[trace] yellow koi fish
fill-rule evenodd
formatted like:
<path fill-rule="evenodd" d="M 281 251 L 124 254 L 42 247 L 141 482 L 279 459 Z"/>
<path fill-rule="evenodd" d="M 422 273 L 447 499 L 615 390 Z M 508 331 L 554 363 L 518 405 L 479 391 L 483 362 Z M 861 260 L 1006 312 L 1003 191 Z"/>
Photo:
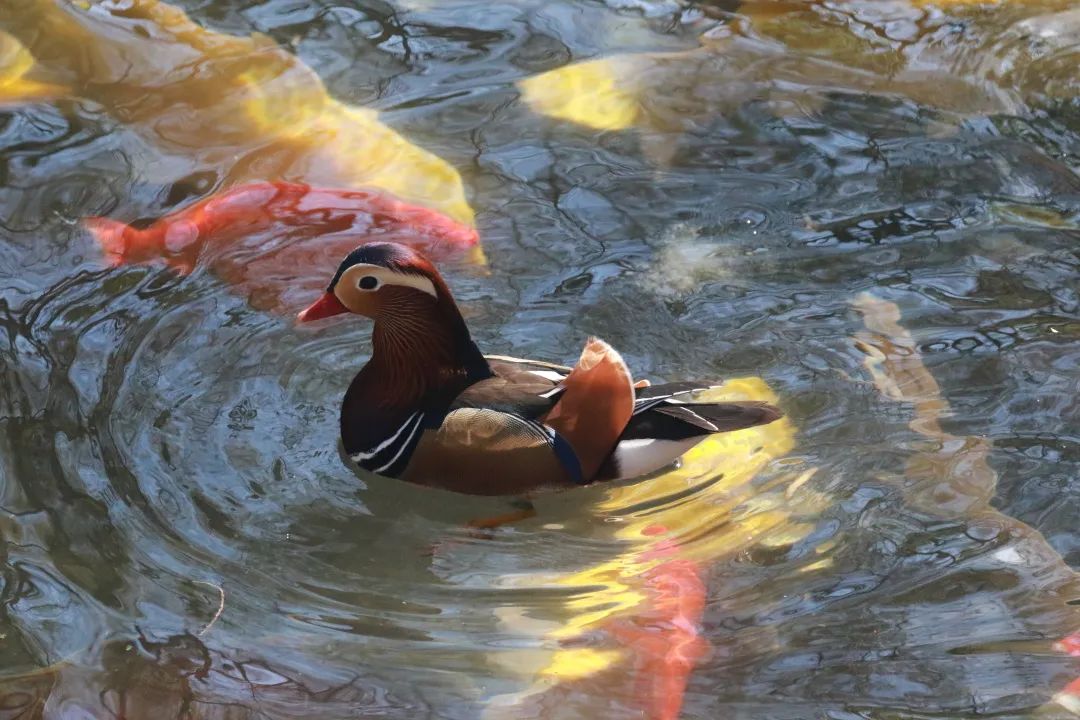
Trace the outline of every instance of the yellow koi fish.
<path fill-rule="evenodd" d="M 33 74 L 35 62 L 29 51 L 14 37 L 0 30 L 0 105 L 24 103 L 61 96 L 66 93 L 66 87 L 37 81 L 27 76 Z"/>
<path fill-rule="evenodd" d="M 472 224 L 474 219 L 458 172 L 444 160 L 412 143 L 380 121 L 377 111 L 350 106 L 330 96 L 319 76 L 292 53 L 263 36 L 237 37 L 204 29 L 177 8 L 155 0 L 135 0 L 122 4 L 59 0 L 25 0 L 0 6 L 0 22 L 27 47 L 8 76 L 26 73 L 32 56 L 37 65 L 64 79 L 72 95 L 94 101 L 164 157 L 135 167 L 140 176 L 168 173 L 162 181 L 175 180 L 194 170 L 214 169 L 231 186 L 255 180 L 285 180 L 329 186 L 375 188 L 440 211 L 457 221 Z"/>
<path fill-rule="evenodd" d="M 1065 37 L 1080 27 L 1080 14 L 1069 0 L 999 0 L 990 11 L 982 0 L 910 0 L 911 30 L 923 34 L 896 40 L 877 26 L 885 21 L 873 4 L 852 3 L 841 11 L 818 3 L 751 0 L 739 7 L 739 20 L 704 34 L 700 48 L 681 52 L 618 54 L 574 63 L 517 82 L 523 101 L 536 113 L 602 131 L 636 129 L 678 133 L 689 124 L 752 100 L 767 102 L 777 115 L 810 112 L 820 107 L 828 93 L 842 91 L 903 97 L 928 107 L 961 114 L 1014 113 L 1023 110 L 1029 98 L 1043 94 L 1074 97 L 1080 88 L 1066 68 L 1076 67 L 1052 56 L 1023 55 L 1034 51 L 1021 41 L 1025 35 L 1045 39 L 1056 33 Z M 952 12 L 971 26 L 970 39 L 943 46 L 920 19 L 930 6 Z M 890 22 L 902 16 L 902 3 L 891 3 Z M 1048 72 L 1029 72 L 1025 69 L 1043 61 Z M 995 46 L 997 37 L 1017 40 L 1006 47 Z M 1029 86 L 1024 76 L 1029 73 L 1040 86 Z"/>

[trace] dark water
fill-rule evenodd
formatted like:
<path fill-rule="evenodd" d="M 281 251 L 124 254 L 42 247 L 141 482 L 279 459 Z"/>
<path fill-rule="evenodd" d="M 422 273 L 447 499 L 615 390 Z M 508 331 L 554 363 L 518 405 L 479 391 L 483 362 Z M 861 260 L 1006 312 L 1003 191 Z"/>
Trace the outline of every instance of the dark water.
<path fill-rule="evenodd" d="M 0 117 L 0 660 L 2 717 L 644 718 L 633 663 L 604 623 L 648 614 L 649 595 L 641 580 L 642 525 L 664 522 L 702 573 L 708 592 L 700 630 L 709 647 L 690 675 L 681 718 L 1073 717 L 1050 697 L 1080 673 L 1080 661 L 1053 650 L 1053 641 L 1080 628 L 1080 184 L 1080 18 L 1067 2 L 933 3 L 895 2 L 652 4 L 284 1 L 187 0 L 176 5 L 207 33 L 169 36 L 151 1 L 0 0 L 6 48 L 30 48 L 37 94 L 18 90 L 12 49 Z M 337 452 L 337 402 L 368 350 L 368 327 L 350 320 L 311 330 L 255 309 L 205 267 L 186 277 L 156 266 L 106 267 L 79 217 L 153 218 L 234 182 L 256 178 L 363 184 L 373 174 L 446 210 L 453 194 L 423 166 L 394 156 L 350 177 L 373 153 L 338 144 L 343 161 L 239 121 L 228 103 L 252 87 L 265 89 L 268 118 L 314 105 L 310 78 L 280 88 L 277 79 L 310 68 L 343 106 L 378 108 L 381 122 L 458 170 L 481 234 L 490 273 L 452 260 L 444 267 L 479 343 L 487 351 L 565 362 L 591 333 L 611 341 L 640 375 L 669 380 L 740 378 L 738 392 L 774 394 L 789 420 L 646 488 L 592 488 L 540 501 L 540 516 L 475 540 L 462 529 L 466 519 L 506 510 L 504 503 L 431 492 L 352 472 Z M 610 57 L 584 78 L 542 74 L 583 60 Z M 262 67 L 247 87 L 221 79 Z M 872 319 L 896 306 L 899 325 Z"/>

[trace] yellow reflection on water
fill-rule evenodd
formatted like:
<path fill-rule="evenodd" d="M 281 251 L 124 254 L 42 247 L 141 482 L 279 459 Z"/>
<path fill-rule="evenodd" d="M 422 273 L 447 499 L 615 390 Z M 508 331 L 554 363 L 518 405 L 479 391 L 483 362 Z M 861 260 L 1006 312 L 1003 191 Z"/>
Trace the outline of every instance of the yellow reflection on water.
<path fill-rule="evenodd" d="M 512 654 L 501 661 L 517 674 L 535 679 L 524 692 L 493 699 L 488 717 L 501 717 L 502 710 L 560 683 L 590 677 L 629 661 L 636 650 L 618 643 L 574 645 L 574 641 L 594 631 L 606 629 L 613 620 L 646 612 L 658 601 L 647 579 L 651 570 L 663 573 L 668 560 L 699 563 L 701 568 L 736 555 L 753 546 L 780 546 L 802 540 L 814 526 L 793 517 L 797 507 L 799 518 L 810 517 L 828 502 L 810 486 L 813 469 L 779 473 L 767 483 L 754 482 L 765 468 L 794 448 L 796 427 L 786 418 L 765 426 L 714 435 L 687 452 L 678 468 L 642 481 L 610 487 L 592 510 L 615 526 L 614 537 L 623 549 L 605 561 L 566 574 L 537 573 L 514 576 L 513 586 L 579 588 L 561 606 L 559 616 L 543 622 L 514 613 L 501 615 L 505 628 L 527 634 L 542 630 L 544 651 Z M 699 395 L 702 402 L 753 400 L 777 403 L 780 399 L 760 377 L 734 378 Z M 829 563 L 811 560 L 810 567 L 823 570 Z"/>
<path fill-rule="evenodd" d="M 638 71 L 650 60 L 648 55 L 618 55 L 576 63 L 523 80 L 517 83 L 523 98 L 535 111 L 554 118 L 580 124 L 598 130 L 621 130 L 634 126 L 639 119 L 639 94 L 641 90 L 637 82 Z"/>
<path fill-rule="evenodd" d="M 500 615 L 504 627 L 520 635 L 539 637 L 542 645 L 531 652 L 495 653 L 492 660 L 531 683 L 522 691 L 491 698 L 484 717 L 493 720 L 513 717 L 536 698 L 565 685 L 617 668 L 623 673 L 641 672 L 634 647 L 620 644 L 613 636 L 598 644 L 595 637 L 621 619 L 646 618 L 647 628 L 676 627 L 694 618 L 652 618 L 658 600 L 649 581 L 650 571 L 660 570 L 670 558 L 695 563 L 704 577 L 707 569 L 750 550 L 787 547 L 808 537 L 821 513 L 835 501 L 815 479 L 818 469 L 783 458 L 795 448 L 796 427 L 786 418 L 767 426 L 713 436 L 686 454 L 680 467 L 652 478 L 608 489 L 592 509 L 599 516 L 613 522 L 622 550 L 606 560 L 569 573 L 516 575 L 509 581 L 516 587 L 562 587 L 576 591 L 562 603 L 557 616 L 543 620 L 509 611 Z M 881 395 L 911 407 L 911 428 L 933 442 L 910 456 L 902 482 L 906 500 L 933 517 L 959 518 L 1010 527 L 1065 574 L 1072 573 L 1038 533 L 989 506 L 998 478 L 986 460 L 991 444 L 986 438 L 953 435 L 943 430 L 940 421 L 950 410 L 937 382 L 925 366 L 912 335 L 901 325 L 898 306 L 864 293 L 853 301 L 866 326 L 852 340 L 866 355 L 865 368 Z M 709 401 L 758 400 L 776 403 L 780 400 L 761 378 L 733 379 L 702 397 Z M 794 571 L 805 575 L 831 570 L 831 552 L 844 540 L 834 537 L 820 541 Z M 1075 700 L 1076 694 L 1061 692 L 1044 709 L 1053 714 Z M 1037 651 L 1053 652 L 1051 637 Z"/>

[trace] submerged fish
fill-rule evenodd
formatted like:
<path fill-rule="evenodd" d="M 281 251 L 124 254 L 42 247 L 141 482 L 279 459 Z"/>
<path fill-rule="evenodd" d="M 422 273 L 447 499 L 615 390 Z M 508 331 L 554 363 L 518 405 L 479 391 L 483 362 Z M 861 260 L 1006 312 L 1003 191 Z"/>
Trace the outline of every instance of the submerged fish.
<path fill-rule="evenodd" d="M 26 48 L 15 38 L 7 33 L 0 31 L 0 105 L 15 103 L 23 103 L 60 96 L 68 90 L 64 87 L 43 82 L 27 77 L 33 74 L 35 67 L 34 59 Z"/>
<path fill-rule="evenodd" d="M 844 92 L 903 98 L 929 108 L 965 115 L 1022 113 L 1028 105 L 1052 99 L 1075 99 L 1080 88 L 1075 79 L 1075 37 L 1080 18 L 1072 0 L 998 0 L 912 0 L 887 4 L 848 3 L 842 12 L 828 4 L 748 0 L 701 37 L 701 46 L 692 50 L 617 54 L 573 63 L 517 82 L 523 101 L 536 113 L 600 131 L 641 129 L 644 152 L 662 164 L 673 155 L 670 136 L 695 129 L 705 119 L 734 110 L 750 102 L 764 102 L 777 117 L 817 112 L 833 95 Z M 965 27 L 964 42 L 941 43 L 941 32 L 951 20 Z M 937 16 L 932 23 L 926 20 L 927 6 L 936 7 Z"/>
<path fill-rule="evenodd" d="M 390 240 L 417 247 L 435 256 L 472 249 L 472 260 L 483 263 L 476 229 L 428 208 L 412 205 L 378 191 L 315 187 L 289 182 L 262 182 L 237 186 L 162 217 L 142 229 L 108 218 L 90 218 L 84 223 L 111 265 L 162 262 L 186 275 L 199 266 L 205 266 L 260 308 L 288 314 L 298 310 L 326 288 L 323 271 L 303 276 L 303 268 L 323 268 L 365 241 Z"/>
<path fill-rule="evenodd" d="M 1080 678 L 1077 678 L 1067 685 L 1059 692 L 1054 695 L 1052 702 L 1071 713 L 1073 715 L 1080 716 Z"/>
<path fill-rule="evenodd" d="M 750 548 L 792 542 L 811 533 L 814 524 L 793 519 L 785 504 L 796 504 L 804 517 L 824 506 L 825 498 L 810 491 L 805 474 L 780 477 L 766 489 L 754 482 L 769 463 L 794 448 L 796 429 L 787 418 L 771 424 L 710 437 L 684 455 L 681 465 L 646 482 L 609 487 L 592 511 L 614 521 L 616 539 L 626 547 L 613 557 L 568 573 L 514 573 L 508 584 L 520 588 L 529 583 L 569 589 L 568 598 L 542 634 L 550 653 L 531 667 L 514 656 L 513 671 L 531 678 L 531 684 L 519 692 L 495 696 L 485 706 L 484 720 L 508 720 L 542 712 L 581 692 L 604 697 L 626 693 L 626 679 L 631 682 L 627 703 L 644 720 L 678 719 L 688 681 L 709 647 L 701 623 L 707 599 L 709 568 Z M 779 399 L 762 379 L 735 378 L 702 393 L 698 399 L 710 402 L 757 400 L 776 404 Z M 525 620 L 509 614 L 502 618 L 505 629 L 526 632 L 542 626 L 534 615 Z M 684 501 L 688 488 L 696 488 L 694 502 Z"/>
<path fill-rule="evenodd" d="M 651 558 L 664 557 L 660 564 L 645 571 L 642 576 L 649 601 L 645 612 L 630 618 L 617 618 L 606 629 L 633 657 L 636 704 L 648 720 L 678 720 L 686 687 L 695 665 L 707 650 L 707 641 L 702 637 L 700 625 L 704 612 L 707 595 L 705 568 L 699 563 L 679 556 L 680 546 L 676 541 L 662 541 L 643 554 L 642 560 L 648 562 Z M 663 526 L 653 526 L 646 529 L 648 534 L 668 533 Z"/>
<path fill-rule="evenodd" d="M 375 110 L 349 105 L 330 96 L 319 75 L 294 54 L 264 35 L 235 36 L 204 29 L 182 10 L 157 0 L 131 0 L 121 3 L 22 0 L 17 3 L 0 3 L 0 21 L 27 51 L 16 58 L 22 74 L 32 67 L 71 88 L 68 95 L 98 103 L 144 146 L 128 158 L 137 176 L 167 185 L 195 173 L 213 173 L 225 187 L 258 180 L 286 179 L 327 185 L 380 188 L 406 200 L 435 208 L 460 222 L 473 224 L 473 212 L 466 200 L 461 176 L 449 163 L 413 143 L 383 123 Z"/>
<path fill-rule="evenodd" d="M 1056 643 L 1054 647 L 1058 650 L 1074 657 L 1080 657 L 1080 632 L 1066 637 Z"/>

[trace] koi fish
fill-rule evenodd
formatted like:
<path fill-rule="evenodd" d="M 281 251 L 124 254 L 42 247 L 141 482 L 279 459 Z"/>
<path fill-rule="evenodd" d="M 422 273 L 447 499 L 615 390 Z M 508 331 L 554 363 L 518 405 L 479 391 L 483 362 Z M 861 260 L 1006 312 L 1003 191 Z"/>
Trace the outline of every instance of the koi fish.
<path fill-rule="evenodd" d="M 263 182 L 243 185 L 218 193 L 159 219 L 142 229 L 103 216 L 83 221 L 110 265 L 163 263 L 184 275 L 203 265 L 248 298 L 256 308 L 291 314 L 324 289 L 325 270 L 362 241 L 387 240 L 409 244 L 437 257 L 472 249 L 472 261 L 484 262 L 475 229 L 428 208 L 413 205 L 377 191 L 314 187 L 289 182 Z M 298 274 L 305 268 L 318 268 L 310 278 Z"/>
<path fill-rule="evenodd" d="M 705 118 L 728 112 L 750 101 L 767 101 L 773 113 L 801 115 L 819 108 L 837 91 L 904 97 L 928 107 L 966 115 L 1018 113 L 1043 96 L 1072 101 L 1078 92 L 1074 74 L 1060 61 L 1080 25 L 1080 15 L 1073 0 L 987 3 L 983 0 L 909 0 L 913 10 L 932 7 L 963 22 L 970 32 L 971 42 L 943 44 L 937 40 L 938 23 L 911 24 L 912 37 L 900 41 L 879 26 L 882 20 L 873 2 L 861 13 L 859 4 L 851 4 L 850 12 L 836 13 L 815 3 L 747 0 L 737 7 L 739 23 L 717 24 L 700 36 L 700 47 L 683 51 L 614 54 L 569 64 L 516 82 L 523 101 L 537 114 L 600 131 L 642 130 L 643 152 L 656 162 L 669 160 L 674 150 L 662 136 L 683 133 Z M 852 33 L 852 27 L 868 28 L 877 32 Z M 1026 42 L 1029 37 L 1038 37 L 1041 43 Z"/>
<path fill-rule="evenodd" d="M 1080 676 L 1064 687 L 1053 696 L 1053 702 L 1059 705 L 1075 715 L 1080 715 Z M 1080 658 L 1080 631 L 1061 639 L 1052 646 L 1055 651 L 1064 653 L 1073 657 Z"/>
<path fill-rule="evenodd" d="M 649 481 L 608 488 L 591 510 L 599 516 L 619 518 L 614 535 L 624 549 L 612 557 L 555 577 L 543 572 L 532 579 L 546 588 L 552 584 L 574 590 L 541 638 L 553 650 L 540 668 L 523 668 L 532 682 L 521 691 L 494 696 L 487 702 L 483 718 L 493 720 L 515 718 L 559 702 L 560 697 L 584 690 L 599 697 L 609 697 L 612 680 L 621 694 L 625 677 L 633 683 L 628 704 L 646 720 L 670 720 L 678 716 L 689 678 L 709 647 L 700 625 L 707 599 L 705 571 L 721 559 L 775 539 L 786 545 L 810 534 L 814 524 L 794 521 L 782 505 L 761 502 L 762 490 L 752 480 L 773 460 L 795 447 L 796 428 L 785 418 L 769 425 L 708 438 L 684 455 L 681 465 Z M 780 402 L 773 391 L 760 377 L 734 378 L 701 394 L 700 400 L 712 402 L 747 400 Z M 793 473 L 789 484 L 779 483 L 785 504 L 796 504 L 807 514 L 827 507 L 828 497 L 808 490 L 807 473 Z M 520 625 L 521 619 L 509 614 L 500 619 L 507 631 L 534 633 L 535 617 Z M 688 486 L 701 489 L 697 502 L 671 502 L 672 497 L 682 497 Z M 759 509 L 747 513 L 735 511 L 753 497 Z M 527 577 L 515 572 L 511 585 L 521 588 Z M 651 507 L 648 514 L 637 512 L 643 506 Z"/>
<path fill-rule="evenodd" d="M 1054 648 L 1059 651 L 1070 655 L 1074 657 L 1080 657 L 1080 633 L 1076 633 L 1066 637 L 1054 644 Z"/>
<path fill-rule="evenodd" d="M 317 72 L 270 38 L 257 34 L 244 37 L 209 31 L 190 19 L 184 11 L 157 0 L 132 0 L 122 3 L 69 2 L 62 0 L 23 0 L 17 3 L 0 3 L 0 24 L 26 47 L 17 67 L 24 73 L 27 62 L 73 89 L 65 94 L 97 102 L 145 145 L 132 158 L 134 175 L 167 185 L 197 172 L 213 172 L 224 187 L 265 180 L 284 179 L 338 187 L 380 188 L 408 201 L 432 207 L 460 222 L 472 224 L 474 219 L 458 171 L 444 160 L 413 143 L 385 124 L 375 110 L 349 105 L 331 97 Z"/>
<path fill-rule="evenodd" d="M 32 79 L 28 76 L 35 72 L 35 61 L 29 52 L 17 39 L 5 32 L 0 31 L 0 105 L 28 102 L 60 96 L 67 92 L 66 88 Z"/>
<path fill-rule="evenodd" d="M 660 556 L 670 556 L 643 573 L 644 588 L 650 597 L 647 609 L 636 617 L 615 620 L 606 629 L 630 654 L 634 663 L 635 704 L 649 720 L 677 720 L 682 706 L 686 687 L 692 670 L 707 648 L 707 642 L 701 637 L 700 624 L 704 611 L 707 595 L 702 566 L 698 562 L 677 556 L 679 544 L 667 539 L 642 554 L 644 562 Z M 646 529 L 648 534 L 667 533 L 666 528 L 654 526 Z"/>
<path fill-rule="evenodd" d="M 1077 678 L 1067 685 L 1060 691 L 1053 696 L 1053 702 L 1060 706 L 1074 715 L 1080 716 L 1080 678 Z"/>

